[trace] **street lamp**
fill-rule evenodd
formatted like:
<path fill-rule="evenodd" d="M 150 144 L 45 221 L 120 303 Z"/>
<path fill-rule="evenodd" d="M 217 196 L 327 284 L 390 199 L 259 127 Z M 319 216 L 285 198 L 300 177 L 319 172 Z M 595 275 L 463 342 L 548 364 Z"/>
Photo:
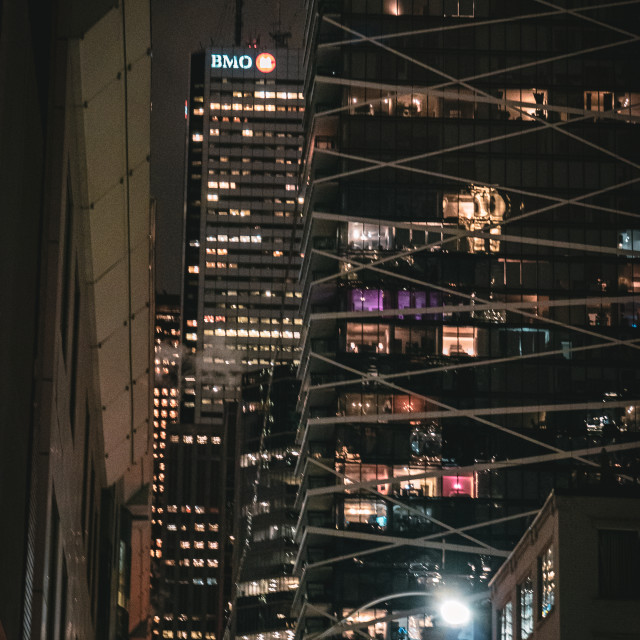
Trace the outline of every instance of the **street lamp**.
<path fill-rule="evenodd" d="M 470 621 L 471 617 L 470 609 L 461 601 L 452 599 L 449 599 L 442 602 L 440 606 L 440 614 L 446 625 L 453 626 L 464 626 Z"/>

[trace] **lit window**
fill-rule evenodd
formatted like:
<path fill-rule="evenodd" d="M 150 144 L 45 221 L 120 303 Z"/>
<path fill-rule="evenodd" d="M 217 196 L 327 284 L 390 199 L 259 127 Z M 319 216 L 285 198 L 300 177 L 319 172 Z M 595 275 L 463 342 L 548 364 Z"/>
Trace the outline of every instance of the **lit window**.
<path fill-rule="evenodd" d="M 543 618 L 547 616 L 553 608 L 555 601 L 555 573 L 554 564 L 553 547 L 550 545 L 540 559 L 540 614 Z"/>
<path fill-rule="evenodd" d="M 210 136 L 219 136 L 220 134 L 220 130 L 211 128 L 209 132 Z"/>
<path fill-rule="evenodd" d="M 253 130 L 249 129 L 243 129 L 242 131 L 242 135 L 250 137 L 254 135 L 254 134 Z"/>
<path fill-rule="evenodd" d="M 195 142 L 199 142 L 203 141 L 203 135 L 200 133 L 194 133 L 192 136 L 192 140 Z"/>
<path fill-rule="evenodd" d="M 533 632 L 533 625 L 534 621 L 533 610 L 533 584 L 531 578 L 527 577 L 523 583 L 518 588 L 518 596 L 520 620 L 520 640 L 525 640 L 531 636 Z"/>
<path fill-rule="evenodd" d="M 513 640 L 512 603 L 508 602 L 500 613 L 500 633 L 499 640 Z"/>

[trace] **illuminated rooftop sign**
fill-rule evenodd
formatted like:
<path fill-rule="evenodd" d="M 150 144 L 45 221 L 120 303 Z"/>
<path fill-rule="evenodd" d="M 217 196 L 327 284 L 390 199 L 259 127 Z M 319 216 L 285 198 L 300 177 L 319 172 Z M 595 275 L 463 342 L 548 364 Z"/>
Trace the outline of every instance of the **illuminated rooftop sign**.
<path fill-rule="evenodd" d="M 264 73 L 269 73 L 273 71 L 276 66 L 276 62 L 275 58 L 272 54 L 268 53 L 262 53 L 257 56 L 256 61 L 256 66 L 258 70 Z"/>
<path fill-rule="evenodd" d="M 263 73 L 270 73 L 276 68 L 276 59 L 271 53 L 261 53 L 256 56 L 254 61 L 253 57 L 247 54 L 239 55 L 230 55 L 213 53 L 211 56 L 211 68 L 216 69 L 236 69 L 249 70 L 255 65 L 256 69 Z"/>

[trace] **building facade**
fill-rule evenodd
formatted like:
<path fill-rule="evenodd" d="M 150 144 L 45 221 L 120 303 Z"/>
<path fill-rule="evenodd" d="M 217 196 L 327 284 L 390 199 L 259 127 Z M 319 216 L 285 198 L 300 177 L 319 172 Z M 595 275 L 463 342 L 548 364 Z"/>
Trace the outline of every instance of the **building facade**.
<path fill-rule="evenodd" d="M 0 538 L 0 635 L 9 639 L 148 638 L 149 596 L 151 445 L 150 423 L 153 224 L 153 208 L 149 195 L 150 24 L 148 2 L 129 0 L 121 3 L 95 2 L 88 6 L 67 2 L 2 3 L 0 23 L 0 68 L 3 90 L 0 100 L 3 187 L 0 207 L 5 225 L 2 241 L 2 427 L 0 431 L 0 508 L 4 524 Z"/>
<path fill-rule="evenodd" d="M 242 383 L 242 399 L 238 421 L 236 465 L 236 539 L 234 563 L 234 604 L 229 627 L 229 636 L 241 640 L 291 640 L 294 635 L 295 620 L 290 612 L 298 580 L 292 574 L 297 548 L 294 541 L 297 516 L 294 506 L 299 483 L 295 473 L 298 451 L 294 443 L 298 417 L 295 410 L 299 384 L 296 379 L 294 365 L 290 364 L 245 374 Z"/>
<path fill-rule="evenodd" d="M 640 566 L 640 508 L 638 492 L 613 492 L 592 487 L 590 491 L 550 496 L 537 518 L 491 581 L 494 640 L 511 640 L 518 638 L 537 640 L 560 640 L 566 638 L 599 638 L 612 637 L 629 640 L 637 634 L 640 618 L 637 605 L 640 593 L 637 577 Z"/>
<path fill-rule="evenodd" d="M 225 400 L 238 400 L 239 375 L 248 368 L 297 360 L 296 350 L 300 334 L 300 321 L 297 316 L 300 294 L 296 279 L 300 264 L 299 241 L 301 230 L 297 188 L 302 135 L 303 101 L 299 51 L 276 50 L 272 53 L 255 49 L 220 49 L 192 55 L 190 96 L 187 105 L 188 113 L 183 292 L 183 340 L 186 350 L 182 366 L 182 422 L 220 422 Z"/>
<path fill-rule="evenodd" d="M 156 518 L 161 544 L 154 635 L 165 638 L 222 638 L 234 595 L 232 558 L 237 531 L 234 495 L 236 489 L 238 412 L 242 374 L 248 370 L 297 361 L 301 321 L 297 313 L 301 296 L 297 283 L 301 229 L 297 185 L 300 163 L 303 109 L 299 52 L 286 50 L 212 49 L 192 55 L 189 96 L 185 106 L 186 127 L 185 208 L 183 283 L 181 302 L 179 366 L 179 413 L 173 415 L 169 405 L 166 432 L 159 431 L 158 455 L 164 455 L 162 513 Z M 158 410 L 162 419 L 162 390 L 158 391 Z"/>
<path fill-rule="evenodd" d="M 472 621 L 454 637 L 488 638 L 487 584 L 553 488 L 567 487 L 601 471 L 596 456 L 604 447 L 614 461 L 618 484 L 636 476 L 640 382 L 635 364 L 640 286 L 635 203 L 639 186 L 640 88 L 631 66 L 638 57 L 637 12 L 629 7 L 601 7 L 589 1 L 570 9 L 520 2 L 357 0 L 342 2 L 316 0 L 308 2 L 305 94 L 307 98 L 304 159 L 303 306 L 299 445 L 302 480 L 295 575 L 301 580 L 294 607 L 298 616 L 297 637 L 355 636 L 361 629 L 374 638 L 421 640 L 446 634 L 436 602 L 452 589 L 477 599 Z"/>

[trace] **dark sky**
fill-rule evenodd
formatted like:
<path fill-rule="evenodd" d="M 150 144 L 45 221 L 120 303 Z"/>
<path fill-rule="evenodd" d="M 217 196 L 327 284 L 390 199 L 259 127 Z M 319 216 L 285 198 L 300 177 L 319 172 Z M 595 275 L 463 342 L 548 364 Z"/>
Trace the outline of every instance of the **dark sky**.
<path fill-rule="evenodd" d="M 185 135 L 184 101 L 188 94 L 189 59 L 191 52 L 209 46 L 228 46 L 234 44 L 235 0 L 151 0 L 153 45 L 151 142 L 151 192 L 156 201 L 156 291 L 180 292 L 183 208 L 183 187 Z M 290 47 L 301 47 L 301 33 L 304 23 L 304 0 L 243 0 L 243 42 L 259 35 L 262 48 L 273 45 L 269 34 L 278 25 L 279 15 L 282 30 L 293 32 Z"/>

